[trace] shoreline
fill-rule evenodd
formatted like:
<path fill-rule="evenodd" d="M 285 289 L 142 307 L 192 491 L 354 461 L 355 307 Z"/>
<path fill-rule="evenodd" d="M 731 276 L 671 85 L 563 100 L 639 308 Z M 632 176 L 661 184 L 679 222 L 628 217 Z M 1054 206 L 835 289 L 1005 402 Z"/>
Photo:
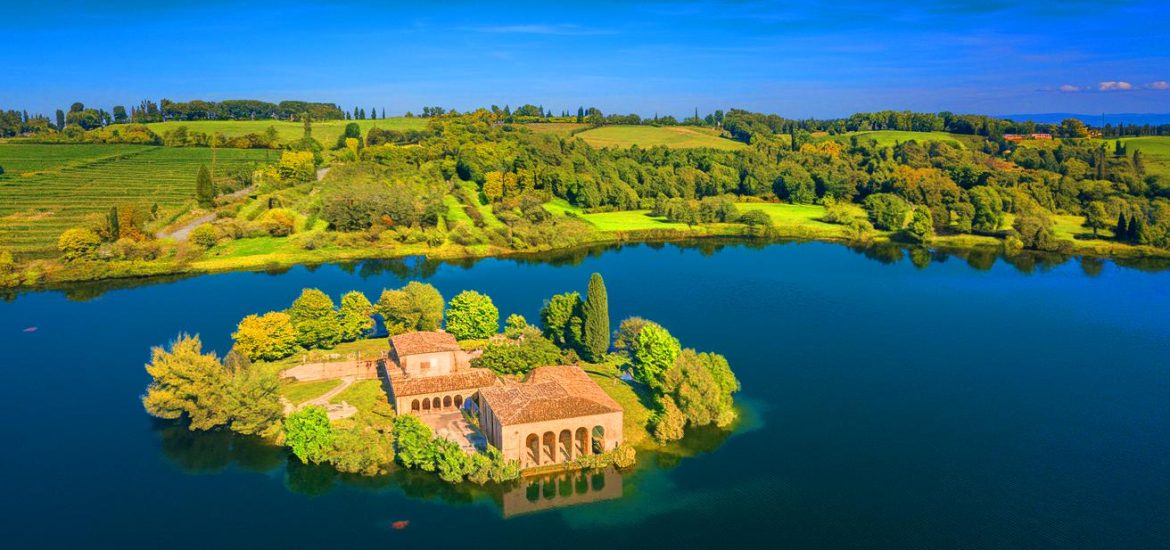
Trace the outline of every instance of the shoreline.
<path fill-rule="evenodd" d="M 345 248 L 302 250 L 295 254 L 273 253 L 237 257 L 203 258 L 184 264 L 127 261 L 117 262 L 90 261 L 80 265 L 87 267 L 109 266 L 107 273 L 94 277 L 71 273 L 68 263 L 62 270 L 49 272 L 50 280 L 32 285 L 22 284 L 0 288 L 12 292 L 27 292 L 64 290 L 73 285 L 123 281 L 127 282 L 174 279 L 223 273 L 285 270 L 299 266 L 317 266 L 336 263 L 421 257 L 437 261 L 475 260 L 491 258 L 521 258 L 560 253 L 570 253 L 591 247 L 631 244 L 663 244 L 721 239 L 743 242 L 779 243 L 786 242 L 821 242 L 852 247 L 871 247 L 877 245 L 890 245 L 901 248 L 921 248 L 951 253 L 992 252 L 1005 258 L 1002 239 L 992 236 L 960 234 L 937 237 L 929 244 L 919 245 L 898 241 L 891 232 L 880 232 L 867 239 L 860 240 L 810 231 L 786 231 L 797 227 L 774 226 L 764 234 L 754 234 L 750 228 L 736 224 L 708 224 L 686 229 L 644 229 L 624 231 L 596 231 L 588 238 L 570 246 L 517 250 L 488 245 L 467 246 L 451 244 L 434 247 L 424 245 L 403 245 L 388 249 L 365 249 Z M 1170 252 L 1147 246 L 1122 245 L 1104 241 L 1071 240 L 1072 248 L 1066 252 L 1022 250 L 1015 255 L 1048 255 L 1069 258 L 1078 257 L 1121 262 L 1148 262 L 1165 263 L 1160 269 L 1170 269 Z"/>

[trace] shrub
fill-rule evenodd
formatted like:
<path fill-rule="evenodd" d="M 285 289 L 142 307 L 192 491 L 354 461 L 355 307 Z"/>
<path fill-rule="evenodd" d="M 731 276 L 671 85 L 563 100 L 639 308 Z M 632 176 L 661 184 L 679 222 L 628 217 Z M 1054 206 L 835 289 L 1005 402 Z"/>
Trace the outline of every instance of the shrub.
<path fill-rule="evenodd" d="M 894 231 L 902 229 L 905 223 L 906 215 L 909 211 L 909 206 L 904 200 L 897 196 L 889 193 L 876 193 L 866 198 L 864 203 L 870 219 L 875 227 L 885 230 Z"/>
<path fill-rule="evenodd" d="M 317 406 L 310 406 L 290 414 L 285 420 L 284 425 L 286 436 L 286 444 L 302 462 L 318 464 L 326 460 L 333 447 L 334 435 L 328 416 L 324 408 Z"/>
<path fill-rule="evenodd" d="M 539 335 L 533 335 L 517 342 L 490 343 L 484 350 L 482 355 L 471 362 L 473 366 L 481 368 L 488 368 L 495 372 L 502 374 L 514 374 L 525 373 L 534 368 L 542 366 L 555 365 L 562 362 L 562 354 L 560 349 L 547 339 Z"/>
<path fill-rule="evenodd" d="M 239 324 L 236 332 L 232 334 L 235 344 L 235 349 L 252 361 L 261 360 L 270 361 L 290 356 L 297 351 L 297 333 L 291 322 L 288 314 L 283 312 L 269 312 L 262 316 L 250 315 L 244 318 Z"/>
<path fill-rule="evenodd" d="M 191 231 L 190 238 L 191 242 L 204 248 L 210 248 L 216 245 L 220 237 L 220 232 L 216 227 L 209 223 L 205 223 L 200 225 Z"/>
<path fill-rule="evenodd" d="M 66 261 L 71 261 L 83 259 L 92 259 L 101 242 L 101 238 L 92 230 L 84 228 L 71 228 L 63 232 L 58 239 L 57 246 L 62 258 Z"/>

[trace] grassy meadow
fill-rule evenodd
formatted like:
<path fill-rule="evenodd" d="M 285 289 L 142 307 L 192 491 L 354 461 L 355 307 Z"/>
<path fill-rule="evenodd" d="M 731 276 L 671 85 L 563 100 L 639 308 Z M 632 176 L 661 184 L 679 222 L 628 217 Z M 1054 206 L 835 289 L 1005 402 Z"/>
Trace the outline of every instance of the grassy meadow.
<path fill-rule="evenodd" d="M 929 141 L 945 142 L 965 149 L 965 141 L 971 137 L 941 132 L 926 132 L 908 131 L 883 130 L 879 131 L 853 132 L 832 136 L 826 136 L 822 139 L 832 139 L 847 143 L 853 135 L 861 139 L 871 139 L 875 141 L 881 146 L 893 146 L 899 143 L 913 140 L 921 143 Z"/>
<path fill-rule="evenodd" d="M 179 126 L 185 126 L 190 130 L 209 134 L 219 133 L 227 137 L 232 137 L 252 133 L 263 134 L 269 126 L 275 127 L 278 133 L 278 143 L 289 143 L 302 138 L 304 128 L 302 122 L 266 120 L 250 121 L 217 120 L 213 121 L 172 121 L 148 124 L 152 131 L 161 135 Z M 425 129 L 428 121 L 426 118 L 412 117 L 391 117 L 385 119 L 348 121 L 341 120 L 314 122 L 312 126 L 313 137 L 327 147 L 333 146 L 347 124 L 354 122 L 359 124 L 364 136 L 373 126 L 384 129 L 403 130 L 411 129 L 420 130 Z"/>
<path fill-rule="evenodd" d="M 89 214 L 105 214 L 113 206 L 130 203 L 148 207 L 158 203 L 160 210 L 184 210 L 194 201 L 195 179 L 199 165 L 210 165 L 212 150 L 203 148 L 169 148 L 146 146 L 73 144 L 50 145 L 0 144 L 0 165 L 11 171 L 0 178 L 0 245 L 19 253 L 40 252 L 54 249 L 58 236 L 66 229 L 84 224 Z M 275 159 L 279 153 L 268 150 L 219 149 L 216 153 L 218 170 Z"/>
<path fill-rule="evenodd" d="M 746 148 L 747 146 L 740 142 L 720 137 L 715 130 L 703 128 L 679 126 L 649 126 L 616 125 L 602 127 L 575 134 L 594 147 L 612 147 L 625 148 L 635 145 L 642 147 L 664 146 L 677 149 L 690 148 L 709 148 L 729 150 Z"/>
<path fill-rule="evenodd" d="M 1170 176 L 1170 136 L 1149 136 L 1147 137 L 1134 137 L 1121 139 L 1131 154 L 1135 150 L 1142 151 L 1145 166 L 1148 174 L 1155 175 Z M 1117 140 L 1106 140 L 1111 144 Z"/>

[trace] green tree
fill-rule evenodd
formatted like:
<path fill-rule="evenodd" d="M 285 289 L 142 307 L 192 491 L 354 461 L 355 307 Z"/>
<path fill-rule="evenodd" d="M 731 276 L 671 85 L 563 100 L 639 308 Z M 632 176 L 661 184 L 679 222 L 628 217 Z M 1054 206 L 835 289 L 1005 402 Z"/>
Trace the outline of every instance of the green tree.
<path fill-rule="evenodd" d="M 434 458 L 430 446 L 433 436 L 430 428 L 416 416 L 407 414 L 396 416 L 393 421 L 394 447 L 396 458 L 402 465 L 408 468 L 417 468 L 434 471 Z"/>
<path fill-rule="evenodd" d="M 731 373 L 725 359 L 715 354 L 699 353 L 689 349 L 681 352 L 663 378 L 663 388 L 666 393 L 670 394 L 691 425 L 702 426 L 714 423 L 720 426 L 729 425 L 735 417 L 731 393 L 739 389 L 738 382 Z M 722 385 L 717 378 L 715 370 L 721 370 L 719 376 L 724 378 Z"/>
<path fill-rule="evenodd" d="M 200 165 L 197 175 L 196 182 L 196 197 L 200 207 L 209 208 L 214 205 L 215 190 L 210 173 L 205 165 Z"/>
<path fill-rule="evenodd" d="M 107 224 L 110 240 L 111 242 L 115 242 L 121 237 L 121 233 L 119 215 L 117 206 L 112 206 L 107 215 Z"/>
<path fill-rule="evenodd" d="M 299 349 L 297 343 L 297 332 L 291 323 L 290 316 L 284 312 L 270 312 L 263 315 L 249 315 L 242 320 L 233 334 L 234 348 L 250 360 L 255 361 L 259 360 L 268 361 L 277 360 L 291 355 Z"/>
<path fill-rule="evenodd" d="M 974 209 L 974 215 L 972 221 L 972 229 L 980 231 L 993 231 L 999 229 L 1003 223 L 1004 217 L 1004 208 L 1003 201 L 1000 195 L 995 189 L 985 186 L 978 186 L 969 190 L 969 196 Z"/>
<path fill-rule="evenodd" d="M 429 284 L 412 281 L 402 288 L 395 290 L 384 290 L 374 311 L 382 315 L 388 331 L 393 335 L 413 331 L 434 331 L 440 327 L 443 319 L 444 299 L 436 288 Z"/>
<path fill-rule="evenodd" d="M 918 243 L 928 243 L 933 236 L 934 232 L 933 223 L 930 212 L 926 207 L 918 206 L 913 209 L 910 220 L 905 229 L 905 235 L 912 241 Z"/>
<path fill-rule="evenodd" d="M 579 313 L 583 303 L 578 292 L 570 292 L 553 296 L 545 302 L 540 314 L 543 334 L 555 344 L 564 347 L 581 338 L 570 335 L 575 326 L 580 326 Z M 573 322 L 576 317 L 577 323 Z"/>
<path fill-rule="evenodd" d="M 653 428 L 652 432 L 655 439 L 662 443 L 679 440 L 684 437 L 687 419 L 670 396 L 660 396 L 658 400 L 658 408 L 652 420 Z"/>
<path fill-rule="evenodd" d="M 1115 228 L 1115 240 L 1124 241 L 1128 240 L 1128 221 L 1124 211 L 1119 213 L 1117 222 Z"/>
<path fill-rule="evenodd" d="M 213 353 L 203 354 L 200 337 L 181 334 L 171 345 L 169 350 L 159 347 L 152 348 L 152 362 L 145 367 L 152 380 L 142 401 L 148 413 L 159 418 L 172 419 L 187 418 L 190 430 L 207 430 L 226 425 L 230 420 L 227 386 L 228 380 L 227 372 Z"/>
<path fill-rule="evenodd" d="M 333 446 L 334 433 L 327 414 L 324 408 L 319 406 L 309 406 L 288 415 L 284 423 L 284 428 L 286 436 L 286 445 L 301 462 L 317 464 L 326 461 Z"/>
<path fill-rule="evenodd" d="M 815 183 L 812 177 L 804 167 L 794 162 L 786 161 L 780 164 L 780 173 L 774 184 L 774 191 L 777 196 L 783 197 L 796 204 L 812 204 L 816 198 L 816 190 Z"/>
<path fill-rule="evenodd" d="M 473 291 L 464 291 L 454 297 L 448 304 L 446 326 L 447 330 L 459 340 L 487 338 L 497 333 L 499 329 L 499 312 L 489 296 Z"/>
<path fill-rule="evenodd" d="M 354 341 L 360 338 L 373 328 L 374 322 L 371 316 L 373 312 L 373 306 L 363 293 L 356 291 L 352 291 L 342 296 L 338 313 L 338 322 L 340 333 L 340 340 L 344 342 Z"/>
<path fill-rule="evenodd" d="M 1042 214 L 1022 214 L 1017 215 L 1013 223 L 1013 229 L 1017 232 L 1024 247 L 1037 250 L 1052 251 L 1058 249 L 1058 243 L 1053 228 L 1053 223 L 1050 218 Z"/>
<path fill-rule="evenodd" d="M 70 261 L 85 259 L 92 259 L 97 249 L 101 244 L 101 239 L 94 231 L 84 228 L 72 228 L 64 231 L 58 239 L 57 248 L 63 260 Z"/>
<path fill-rule="evenodd" d="M 329 462 L 340 472 L 371 476 L 386 473 L 395 458 L 392 440 L 389 435 L 371 427 L 359 425 L 354 425 L 347 428 L 334 430 L 332 445 L 328 458 Z"/>
<path fill-rule="evenodd" d="M 233 431 L 248 435 L 255 435 L 266 438 L 274 438 L 282 428 L 283 408 L 279 392 L 280 384 L 277 373 L 265 368 L 254 367 L 241 354 L 240 359 L 225 362 L 229 367 L 228 394 L 230 401 L 231 422 L 230 426 Z M 238 352 L 233 352 L 229 355 L 229 359 Z"/>
<path fill-rule="evenodd" d="M 1088 205 L 1085 211 L 1085 220 L 1084 225 L 1092 230 L 1094 236 L 1098 236 L 1098 231 L 1107 227 L 1110 225 L 1111 219 L 1103 202 L 1099 201 L 1091 201 Z"/>
<path fill-rule="evenodd" d="M 604 358 L 609 349 L 610 343 L 610 324 L 607 291 L 602 276 L 598 273 L 593 273 L 589 281 L 585 301 L 581 308 L 584 323 L 583 328 L 583 352 L 587 361 L 598 362 Z"/>
<path fill-rule="evenodd" d="M 341 340 L 342 332 L 332 299 L 319 289 L 304 289 L 288 310 L 290 321 L 297 332 L 297 343 L 308 349 L 331 349 Z"/>
<path fill-rule="evenodd" d="M 642 328 L 649 324 L 653 324 L 652 322 L 640 317 L 630 317 L 621 322 L 613 337 L 613 347 L 617 350 L 622 352 L 631 353 L 636 343 L 638 335 Z"/>
<path fill-rule="evenodd" d="M 673 365 L 681 350 L 679 342 L 664 328 L 656 324 L 649 324 L 639 331 L 636 343 L 632 351 L 633 373 L 635 378 L 656 392 L 661 393 L 664 388 L 663 383 L 663 378 L 666 372 Z"/>
<path fill-rule="evenodd" d="M 870 219 L 876 228 L 892 231 L 900 230 L 904 226 L 906 215 L 909 210 L 909 206 L 901 197 L 888 193 L 876 193 L 866 197 L 864 204 Z"/>
<path fill-rule="evenodd" d="M 1062 120 L 1058 132 L 1061 137 L 1070 138 L 1081 138 L 1088 137 L 1089 134 L 1088 129 L 1082 121 L 1072 118 Z"/>
<path fill-rule="evenodd" d="M 533 334 L 517 342 L 493 343 L 488 344 L 481 355 L 472 361 L 473 366 L 479 368 L 487 368 L 497 373 L 504 374 L 523 374 L 536 367 L 562 364 L 562 351 L 546 338 L 538 334 Z"/>
<path fill-rule="evenodd" d="M 528 322 L 522 315 L 516 314 L 511 314 L 505 319 L 504 335 L 511 339 L 516 339 L 525 334 L 530 329 Z"/>

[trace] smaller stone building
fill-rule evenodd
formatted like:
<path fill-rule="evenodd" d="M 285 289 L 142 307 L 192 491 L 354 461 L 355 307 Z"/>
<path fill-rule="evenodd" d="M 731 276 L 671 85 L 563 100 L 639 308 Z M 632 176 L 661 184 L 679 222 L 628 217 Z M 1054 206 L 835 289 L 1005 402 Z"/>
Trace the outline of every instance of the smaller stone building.
<path fill-rule="evenodd" d="M 468 354 L 461 350 L 453 336 L 443 331 L 403 333 L 390 338 L 391 348 L 390 360 L 386 362 L 386 371 L 391 391 L 391 398 L 398 414 L 433 412 L 457 411 L 477 396 L 479 389 L 496 383 L 496 377 L 489 370 L 470 368 Z"/>
<path fill-rule="evenodd" d="M 534 369 L 525 381 L 485 387 L 480 390 L 480 427 L 489 443 L 498 448 L 506 458 L 518 460 L 522 468 L 564 463 L 584 455 L 601 453 L 612 450 L 622 442 L 622 425 L 623 409 L 578 366 L 548 366 Z"/>

